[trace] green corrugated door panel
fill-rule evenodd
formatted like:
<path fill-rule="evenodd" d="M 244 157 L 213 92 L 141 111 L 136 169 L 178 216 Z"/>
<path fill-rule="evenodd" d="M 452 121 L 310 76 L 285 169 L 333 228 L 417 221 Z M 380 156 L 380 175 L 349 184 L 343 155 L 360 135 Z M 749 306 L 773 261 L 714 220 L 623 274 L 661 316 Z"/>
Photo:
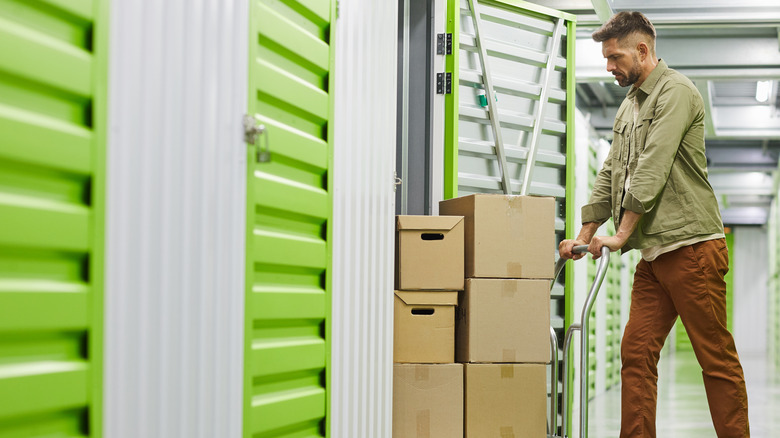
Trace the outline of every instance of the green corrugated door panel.
<path fill-rule="evenodd" d="M 4 0 L 0 2 L 0 437 L 57 436 L 101 436 L 102 398 L 102 312 L 104 195 L 108 9 L 106 0 Z"/>
<path fill-rule="evenodd" d="M 328 391 L 326 383 L 330 342 L 326 335 L 330 312 L 329 267 L 330 263 L 329 224 L 332 212 L 332 195 L 328 189 L 332 134 L 329 123 L 332 117 L 333 17 L 335 10 L 333 1 L 288 0 L 252 0 L 250 8 L 249 96 L 248 113 L 267 129 L 258 140 L 258 146 L 270 140 L 271 158 L 269 162 L 257 162 L 255 145 L 248 148 L 247 258 L 244 437 L 300 437 L 327 436 Z"/>

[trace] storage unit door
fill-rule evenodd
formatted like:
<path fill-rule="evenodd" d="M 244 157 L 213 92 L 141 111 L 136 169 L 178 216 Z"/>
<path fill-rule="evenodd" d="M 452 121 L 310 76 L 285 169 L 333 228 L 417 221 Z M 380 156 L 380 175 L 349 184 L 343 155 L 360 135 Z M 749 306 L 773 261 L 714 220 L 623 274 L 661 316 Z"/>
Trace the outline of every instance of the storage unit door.
<path fill-rule="evenodd" d="M 330 307 L 329 279 L 330 245 L 328 241 L 332 197 L 328 187 L 332 131 L 330 127 L 331 107 L 332 25 L 335 9 L 331 1 L 299 1 L 253 0 L 251 4 L 249 93 L 249 113 L 262 128 L 248 151 L 248 198 L 246 326 L 245 436 L 262 437 L 325 436 L 328 392 L 326 384 L 329 341 L 326 336 Z"/>
<path fill-rule="evenodd" d="M 558 241 L 573 234 L 573 175 L 574 117 L 574 40 L 575 16 L 528 3 L 509 0 L 448 0 L 448 31 L 453 35 L 453 54 L 447 56 L 445 78 L 441 91 L 445 96 L 445 198 L 481 193 L 499 193 L 556 197 L 556 233 Z M 564 326 L 571 321 L 570 281 L 572 263 L 568 266 L 551 293 L 551 319 L 562 346 Z M 557 254 L 557 244 L 548 251 Z"/>
<path fill-rule="evenodd" d="M 0 0 L 0 437 L 21 436 L 100 436 L 102 280 L 103 258 L 103 169 L 105 121 L 105 2 L 98 0 L 67 1 L 55 0 Z"/>
<path fill-rule="evenodd" d="M 574 29 L 573 16 L 537 7 L 533 10 L 515 6 L 510 1 L 468 0 L 449 0 L 448 31 L 453 31 L 454 49 L 447 62 L 447 74 L 453 75 L 451 90 L 446 90 L 445 153 L 445 198 L 478 193 L 500 193 L 556 196 L 556 229 L 559 240 L 564 237 L 573 215 L 567 215 L 572 197 L 567 197 L 571 172 L 567 172 L 567 155 L 573 147 L 573 78 L 573 39 L 567 39 Z M 558 330 L 564 327 L 564 291 L 562 286 L 553 289 L 553 324 Z"/>

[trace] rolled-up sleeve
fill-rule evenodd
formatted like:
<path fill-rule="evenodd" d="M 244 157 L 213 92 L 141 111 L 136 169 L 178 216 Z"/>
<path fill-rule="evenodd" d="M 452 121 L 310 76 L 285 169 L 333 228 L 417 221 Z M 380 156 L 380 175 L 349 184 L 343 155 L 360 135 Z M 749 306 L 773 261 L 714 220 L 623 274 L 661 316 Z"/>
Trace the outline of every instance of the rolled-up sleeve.
<path fill-rule="evenodd" d="M 683 137 L 691 125 L 693 118 L 693 94 L 691 89 L 683 84 L 677 83 L 668 83 L 659 95 L 654 117 L 649 127 L 645 142 L 645 147 L 638 158 L 637 165 L 631 174 L 630 187 L 623 199 L 621 207 L 640 214 L 644 214 L 652 211 L 660 194 L 666 183 Z"/>

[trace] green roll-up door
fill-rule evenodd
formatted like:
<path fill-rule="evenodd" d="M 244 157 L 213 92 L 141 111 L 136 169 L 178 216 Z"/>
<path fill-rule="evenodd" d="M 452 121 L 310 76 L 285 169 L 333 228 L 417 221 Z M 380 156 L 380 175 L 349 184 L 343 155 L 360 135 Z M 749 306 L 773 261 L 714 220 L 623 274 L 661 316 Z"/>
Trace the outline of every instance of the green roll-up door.
<path fill-rule="evenodd" d="M 330 309 L 329 272 L 330 259 L 329 226 L 333 199 L 328 188 L 331 148 L 332 78 L 334 1 L 254 0 L 251 4 L 249 85 L 249 113 L 264 129 L 249 148 L 248 159 L 246 350 L 244 437 L 306 437 L 326 435 L 328 393 L 326 384 L 330 342 L 328 338 Z M 270 146 L 270 155 L 259 157 L 258 151 Z"/>
<path fill-rule="evenodd" d="M 24 0 L 1 0 L 0 5 L 0 437 L 57 436 L 100 436 L 102 329 L 103 214 L 105 131 L 106 61 L 105 53 L 107 14 L 104 1 Z"/>

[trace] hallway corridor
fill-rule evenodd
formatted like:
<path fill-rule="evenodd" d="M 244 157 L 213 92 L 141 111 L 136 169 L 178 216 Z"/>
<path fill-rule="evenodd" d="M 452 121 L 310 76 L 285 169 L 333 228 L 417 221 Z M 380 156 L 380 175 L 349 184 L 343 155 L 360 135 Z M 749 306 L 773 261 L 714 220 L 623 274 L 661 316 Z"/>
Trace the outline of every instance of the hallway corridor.
<path fill-rule="evenodd" d="M 700 368 L 692 352 L 682 352 L 662 356 L 659 365 L 659 389 L 657 419 L 657 437 L 662 438 L 716 438 L 707 403 Z M 745 372 L 749 403 L 749 413 L 752 438 L 771 438 L 780 436 L 780 378 L 774 374 L 763 356 L 746 356 L 740 358 Z M 590 417 L 589 438 L 615 438 L 619 437 L 620 421 L 620 388 L 616 387 L 595 397 L 590 404 Z"/>

